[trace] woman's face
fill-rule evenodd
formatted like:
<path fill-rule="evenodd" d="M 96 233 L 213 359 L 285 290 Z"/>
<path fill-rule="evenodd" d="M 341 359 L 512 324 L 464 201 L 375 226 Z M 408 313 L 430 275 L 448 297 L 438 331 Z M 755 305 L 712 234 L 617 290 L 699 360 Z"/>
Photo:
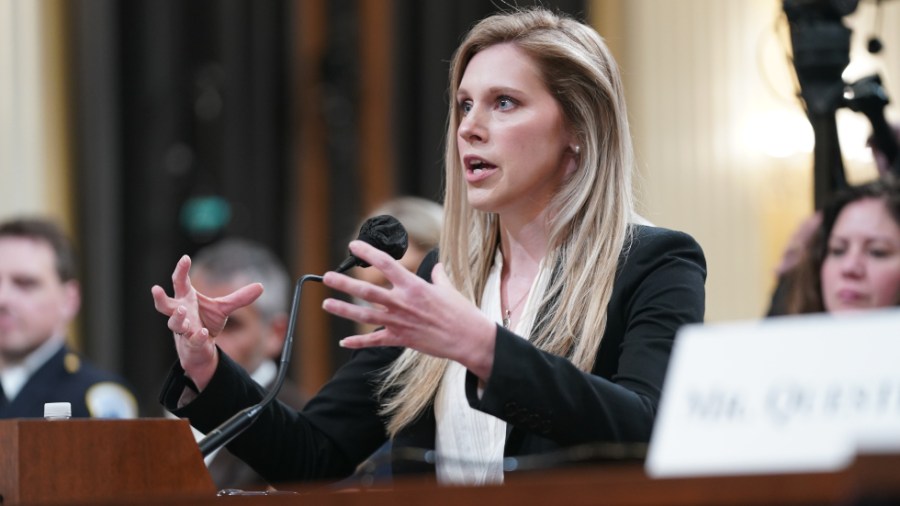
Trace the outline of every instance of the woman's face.
<path fill-rule="evenodd" d="M 489 47 L 477 53 L 470 61 L 463 75 L 456 98 L 461 117 L 457 134 L 459 156 L 465 173 L 468 201 L 478 210 L 509 215 L 514 213 L 525 220 L 541 213 L 567 173 L 575 169 L 574 154 L 571 149 L 572 139 L 568 133 L 560 106 L 544 85 L 537 68 L 529 56 L 513 44 L 505 43 Z"/>
<path fill-rule="evenodd" d="M 885 307 L 896 305 L 900 296 L 900 226 L 890 215 L 883 201 L 878 198 L 865 198 L 846 205 L 839 214 L 831 233 L 827 247 L 827 253 L 821 269 L 821 280 L 824 304 L 827 311 L 838 312 Z"/>

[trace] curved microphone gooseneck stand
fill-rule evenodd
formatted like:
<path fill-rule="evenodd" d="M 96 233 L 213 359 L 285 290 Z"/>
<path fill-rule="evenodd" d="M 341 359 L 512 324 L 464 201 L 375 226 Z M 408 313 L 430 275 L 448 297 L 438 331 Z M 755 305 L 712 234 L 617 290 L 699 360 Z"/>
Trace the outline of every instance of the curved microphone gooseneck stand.
<path fill-rule="evenodd" d="M 277 376 L 275 381 L 266 396 L 258 403 L 238 412 L 204 437 L 198 444 L 202 455 L 205 457 L 217 449 L 227 444 L 250 426 L 258 417 L 262 411 L 276 396 L 285 380 L 292 348 L 293 339 L 303 284 L 307 281 L 313 281 L 322 282 L 323 276 L 309 274 L 301 277 L 295 284 L 292 305 L 284 342 Z"/>

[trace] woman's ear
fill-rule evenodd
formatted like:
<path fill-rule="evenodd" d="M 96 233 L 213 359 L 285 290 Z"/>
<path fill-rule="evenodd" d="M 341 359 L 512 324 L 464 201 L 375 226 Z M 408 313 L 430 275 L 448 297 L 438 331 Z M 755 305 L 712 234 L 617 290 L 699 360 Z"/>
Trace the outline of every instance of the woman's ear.
<path fill-rule="evenodd" d="M 578 168 L 580 158 L 581 146 L 577 144 L 569 146 L 568 150 L 571 155 L 567 159 L 565 173 L 567 177 L 574 173 Z"/>

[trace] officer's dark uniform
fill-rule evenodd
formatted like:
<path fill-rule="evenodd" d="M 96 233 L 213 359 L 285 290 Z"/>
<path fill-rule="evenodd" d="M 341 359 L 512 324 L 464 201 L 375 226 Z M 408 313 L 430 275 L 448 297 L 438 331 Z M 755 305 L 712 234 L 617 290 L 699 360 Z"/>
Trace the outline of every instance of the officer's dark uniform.
<path fill-rule="evenodd" d="M 12 401 L 8 402 L 5 395 L 0 394 L 0 418 L 30 418 L 43 417 L 45 402 L 71 402 L 72 417 L 123 418 L 132 418 L 137 416 L 136 398 L 120 377 L 92 366 L 67 347 L 63 346 L 31 376 Z"/>

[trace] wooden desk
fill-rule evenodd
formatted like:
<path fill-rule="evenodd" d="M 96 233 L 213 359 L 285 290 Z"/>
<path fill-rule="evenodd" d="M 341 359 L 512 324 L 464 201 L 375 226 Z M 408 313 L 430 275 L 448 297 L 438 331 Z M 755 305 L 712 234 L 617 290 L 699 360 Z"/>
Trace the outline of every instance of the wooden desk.
<path fill-rule="evenodd" d="M 335 490 L 333 484 L 282 485 L 280 495 L 218 497 L 186 421 L 161 419 L 115 421 L 77 420 L 50 422 L 39 420 L 0 420 L 0 504 L 113 505 L 267 505 L 370 506 L 391 505 L 466 506 L 472 505 L 559 506 L 600 505 L 625 506 L 688 506 L 743 505 L 778 506 L 900 504 L 900 454 L 862 456 L 846 469 L 825 473 L 757 475 L 671 479 L 650 479 L 639 464 L 598 464 L 541 471 L 507 473 L 505 485 L 474 487 L 438 487 L 431 478 L 397 479 L 390 489 Z M 877 499 L 884 501 L 876 503 L 864 502 Z"/>
<path fill-rule="evenodd" d="M 0 502 L 3 506 L 68 501 L 103 501 L 110 497 L 125 500 L 132 498 L 139 499 L 177 495 L 215 495 L 215 487 L 205 467 L 187 421 L 163 419 L 110 420 L 78 419 L 59 421 L 48 421 L 41 419 L 0 420 Z"/>
<path fill-rule="evenodd" d="M 209 506 L 236 505 L 397 506 L 416 505 L 439 506 L 549 506 L 585 506 L 592 505 L 629 506 L 704 506 L 721 505 L 810 506 L 814 505 L 857 506 L 900 504 L 900 455 L 862 457 L 849 469 L 830 473 L 790 474 L 670 479 L 652 479 L 646 476 L 640 466 L 622 466 L 604 465 L 507 475 L 505 485 L 478 487 L 439 487 L 429 479 L 399 479 L 390 490 L 368 489 L 336 491 L 325 485 L 284 486 L 280 495 L 215 497 L 203 496 L 174 496 L 166 499 L 165 504 Z M 135 500 L 129 502 L 113 501 L 109 504 L 151 505 L 154 501 Z"/>

